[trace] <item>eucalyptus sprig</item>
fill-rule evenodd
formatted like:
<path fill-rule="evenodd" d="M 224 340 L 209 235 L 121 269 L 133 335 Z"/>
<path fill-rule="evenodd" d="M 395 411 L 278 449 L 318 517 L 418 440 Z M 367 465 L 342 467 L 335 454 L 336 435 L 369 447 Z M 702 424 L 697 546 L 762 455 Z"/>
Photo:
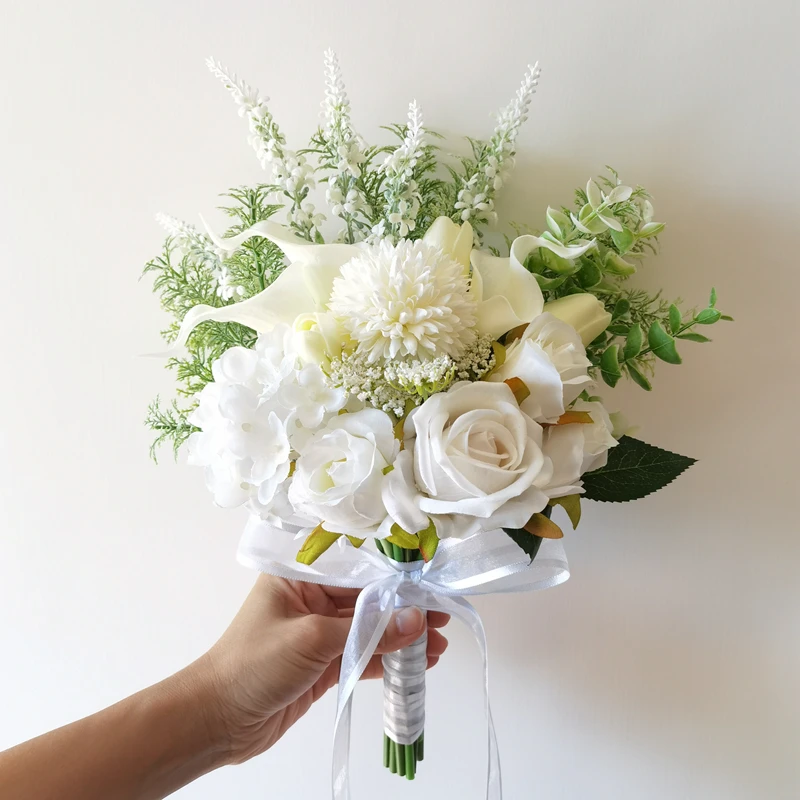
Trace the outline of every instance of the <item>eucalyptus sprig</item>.
<path fill-rule="evenodd" d="M 677 340 L 706 343 L 712 340 L 696 330 L 698 326 L 712 325 L 722 320 L 732 321 L 732 317 L 721 312 L 716 308 L 717 298 L 716 290 L 712 288 L 708 306 L 698 312 L 683 313 L 675 302 L 670 304 L 661 318 L 655 318 L 646 330 L 641 324 L 631 319 L 631 307 L 629 301 L 622 299 L 615 306 L 616 317 L 603 335 L 602 350 L 595 346 L 590 356 L 598 368 L 605 383 L 612 387 L 616 385 L 622 376 L 626 375 L 642 388 L 649 391 L 653 388 L 645 372 L 651 372 L 653 360 L 658 359 L 671 364 L 681 364 L 682 360 L 677 348 Z"/>

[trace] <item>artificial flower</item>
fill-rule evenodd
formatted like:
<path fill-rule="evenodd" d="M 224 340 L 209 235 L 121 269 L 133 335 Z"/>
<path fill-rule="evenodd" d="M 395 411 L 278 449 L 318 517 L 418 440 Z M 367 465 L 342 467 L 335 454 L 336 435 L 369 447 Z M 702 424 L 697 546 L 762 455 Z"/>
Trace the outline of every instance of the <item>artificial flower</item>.
<path fill-rule="evenodd" d="M 384 473 L 393 463 L 399 451 L 399 442 L 395 439 L 392 421 L 388 415 L 375 408 L 335 416 L 307 442 L 298 458 L 288 493 L 289 500 L 298 513 L 313 520 L 330 532 L 362 536 L 375 534 L 387 516 L 381 493 Z"/>
<path fill-rule="evenodd" d="M 415 483 L 423 495 L 418 502 L 418 508 L 426 514 L 476 518 L 489 527 L 520 527 L 545 506 L 548 498 L 544 491 L 552 475 L 552 465 L 542 450 L 543 428 L 521 410 L 510 388 L 503 383 L 459 382 L 445 392 L 434 395 L 410 414 L 404 425 L 406 450 L 413 450 Z M 453 527 L 464 535 L 471 530 L 469 524 Z"/>
<path fill-rule="evenodd" d="M 582 492 L 580 479 L 583 474 L 600 468 L 607 463 L 608 450 L 618 444 L 612 433 L 612 423 L 602 403 L 595 401 L 576 400 L 571 410 L 589 413 L 592 423 L 576 423 L 547 427 L 544 438 L 544 451 L 554 464 L 554 473 L 547 491 L 551 498 L 559 497 Z"/>
<path fill-rule="evenodd" d="M 587 293 L 579 293 L 562 297 L 546 304 L 544 310 L 576 329 L 585 347 L 606 330 L 611 321 L 611 314 L 607 312 L 603 303 L 594 295 Z"/>

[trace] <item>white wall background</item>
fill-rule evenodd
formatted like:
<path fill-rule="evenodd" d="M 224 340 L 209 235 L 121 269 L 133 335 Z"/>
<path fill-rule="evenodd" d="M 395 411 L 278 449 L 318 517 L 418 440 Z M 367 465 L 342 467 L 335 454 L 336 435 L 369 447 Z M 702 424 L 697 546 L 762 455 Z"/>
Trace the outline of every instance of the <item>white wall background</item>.
<path fill-rule="evenodd" d="M 0 749 L 95 710 L 178 669 L 209 646 L 235 611 L 254 578 L 233 560 L 241 517 L 212 507 L 198 470 L 147 460 L 149 435 L 140 424 L 148 401 L 172 383 L 159 364 L 136 355 L 155 348 L 162 317 L 138 271 L 161 245 L 152 214 L 161 209 L 189 219 L 214 207 L 218 191 L 263 177 L 232 104 L 202 64 L 209 53 L 229 63 L 266 92 L 290 142 L 299 143 L 318 122 L 322 50 L 333 44 L 342 58 L 357 127 L 369 137 L 385 122 L 402 119 L 408 99 L 417 97 L 431 126 L 447 134 L 487 135 L 493 111 L 510 97 L 529 59 L 543 61 L 543 80 L 520 144 L 518 170 L 500 205 L 501 216 L 540 225 L 546 205 L 570 201 L 572 189 L 608 163 L 654 192 L 658 219 L 668 221 L 662 252 L 641 281 L 700 303 L 713 283 L 737 324 L 714 328 L 714 346 L 685 346 L 683 367 L 659 366 L 655 393 L 619 390 L 612 401 L 644 425 L 644 439 L 700 458 L 699 464 L 670 489 L 633 506 L 588 507 L 581 530 L 567 538 L 573 576 L 567 585 L 541 595 L 480 601 L 491 644 L 492 690 L 509 798 L 786 800 L 800 796 L 800 539 L 795 511 L 797 472 L 798 217 L 798 6 L 791 0 L 675 0 L 659 4 L 631 0 L 404 2 L 93 2 L 5 4 L 0 39 L 2 71 L 0 212 L 3 223 L 0 409 Z M 409 786 L 381 768 L 379 687 L 362 687 L 357 696 L 354 754 L 355 798 L 480 798 L 485 755 L 477 651 L 464 630 L 453 629 L 449 655 L 430 678 L 428 753 L 419 781 Z M 185 799 L 327 797 L 333 700 L 330 694 L 271 752 L 244 766 L 214 773 L 179 793 Z"/>

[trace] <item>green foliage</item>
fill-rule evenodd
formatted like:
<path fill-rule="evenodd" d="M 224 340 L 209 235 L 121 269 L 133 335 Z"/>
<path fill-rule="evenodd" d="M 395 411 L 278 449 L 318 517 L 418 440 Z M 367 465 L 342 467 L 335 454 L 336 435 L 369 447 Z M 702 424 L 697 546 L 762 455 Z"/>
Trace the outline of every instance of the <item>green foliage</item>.
<path fill-rule="evenodd" d="M 181 321 L 188 310 L 198 304 L 220 307 L 236 301 L 219 297 L 219 271 L 224 269 L 232 286 L 242 287 L 243 297 L 251 297 L 266 288 L 282 271 L 284 264 L 282 252 L 267 239 L 255 237 L 221 262 L 217 253 L 196 248 L 180 247 L 176 237 L 166 239 L 162 254 L 146 264 L 144 274 L 153 275 L 153 290 L 159 297 L 161 306 L 172 318 L 162 335 L 167 343 L 174 342 Z M 237 323 L 208 321 L 199 325 L 188 339 L 185 355 L 167 359 L 166 368 L 174 370 L 177 381 L 177 394 L 187 399 L 188 407 L 179 406 L 175 401 L 165 408 L 157 398 L 148 409 L 146 424 L 156 435 L 151 454 L 162 444 L 170 441 L 175 454 L 194 429 L 186 420 L 195 404 L 191 399 L 213 380 L 212 363 L 233 346 L 253 347 L 257 337 L 254 331 Z M 237 187 L 222 196 L 231 200 L 222 209 L 234 222 L 224 236 L 233 236 L 257 222 L 271 217 L 282 207 L 267 201 L 274 187 L 259 185 L 254 187 Z"/>
<path fill-rule="evenodd" d="M 540 548 L 543 538 L 539 536 L 532 534 L 523 528 L 519 529 L 503 528 L 504 532 L 530 557 L 532 563 Z M 548 505 L 541 512 L 542 515 L 549 519 L 552 513 L 552 506 Z"/>
<path fill-rule="evenodd" d="M 162 405 L 160 398 L 156 397 L 154 401 L 149 405 L 145 421 L 146 426 L 156 434 L 150 449 L 151 458 L 157 463 L 157 450 L 163 443 L 170 442 L 176 459 L 180 448 L 191 434 L 200 429 L 188 423 L 187 418 L 192 409 L 186 409 L 179 407 L 176 400 L 166 407 Z"/>
<path fill-rule="evenodd" d="M 566 246 L 586 241 L 590 235 L 598 245 L 576 259 L 566 259 L 542 247 L 528 256 L 525 266 L 535 274 L 546 300 L 588 291 L 603 301 L 613 320 L 608 329 L 586 347 L 593 368 L 608 385 L 614 386 L 625 375 L 647 391 L 652 388 L 649 378 L 658 359 L 674 365 L 682 362 L 675 343 L 677 339 L 699 343 L 708 342 L 709 338 L 692 330 L 699 325 L 708 325 L 732 318 L 716 310 L 717 294 L 712 290 L 708 307 L 699 311 L 681 311 L 681 300 L 669 301 L 649 291 L 627 287 L 627 280 L 635 273 L 647 254 L 657 252 L 657 237 L 665 226 L 652 221 L 652 206 L 649 195 L 641 186 L 631 190 L 629 195 L 619 183 L 619 175 L 609 167 L 610 177 L 598 177 L 594 200 L 598 208 L 593 207 L 585 190 L 577 189 L 575 210 L 548 208 L 546 217 L 548 229 L 541 236 Z M 615 223 L 621 230 L 614 229 L 600 219 L 601 214 Z M 598 186 L 604 190 L 605 195 L 599 196 Z M 581 231 L 579 224 L 592 232 Z M 614 196 L 624 198 L 613 203 Z"/>
<path fill-rule="evenodd" d="M 623 436 L 619 441 L 618 445 L 610 450 L 606 466 L 592 472 L 583 475 L 584 499 L 608 502 L 624 502 L 642 498 L 666 486 L 694 463 L 695 459 L 672 453 L 628 436 Z"/>

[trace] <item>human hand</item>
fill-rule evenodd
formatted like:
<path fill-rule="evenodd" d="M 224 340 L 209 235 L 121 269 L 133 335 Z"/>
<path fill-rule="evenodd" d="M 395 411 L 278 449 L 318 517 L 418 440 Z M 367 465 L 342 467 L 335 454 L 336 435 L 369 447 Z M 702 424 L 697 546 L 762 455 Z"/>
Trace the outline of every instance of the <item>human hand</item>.
<path fill-rule="evenodd" d="M 240 763 L 268 749 L 338 680 L 341 658 L 350 628 L 358 590 L 342 589 L 260 575 L 241 609 L 223 636 L 210 651 L 187 670 L 188 679 L 202 682 L 208 702 L 208 725 L 212 735 L 226 751 L 228 763 Z M 414 642 L 426 629 L 426 617 L 418 608 L 405 608 L 395 613 L 364 673 L 363 678 L 382 677 L 381 653 L 397 650 Z M 450 617 L 440 612 L 429 612 L 427 616 L 428 636 L 428 668 L 434 666 L 447 647 L 447 639 L 436 629 L 445 626 Z"/>

